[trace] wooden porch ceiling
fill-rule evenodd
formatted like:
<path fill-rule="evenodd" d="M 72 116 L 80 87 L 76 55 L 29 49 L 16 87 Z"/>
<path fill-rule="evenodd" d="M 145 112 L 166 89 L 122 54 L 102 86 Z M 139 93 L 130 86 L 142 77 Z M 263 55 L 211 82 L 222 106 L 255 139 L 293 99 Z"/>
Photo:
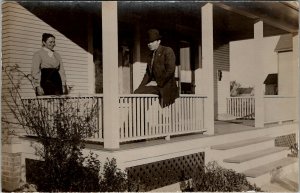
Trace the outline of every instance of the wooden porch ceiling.
<path fill-rule="evenodd" d="M 216 1 L 211 1 L 214 6 L 214 37 L 217 42 L 224 42 L 247 39 L 253 38 L 254 24 L 260 19 L 264 21 L 264 36 L 271 36 L 289 33 L 298 33 L 299 4 L 295 3 L 279 1 L 278 2 L 268 1 L 263 2 L 259 1 L 252 2 Z M 155 27 L 167 31 L 167 34 L 174 34 L 178 32 L 192 38 L 201 41 L 201 8 L 208 2 L 200 1 L 172 1 L 145 1 L 141 2 L 123 1 L 118 1 L 118 20 L 133 23 L 140 22 L 143 26 L 143 31 L 151 27 Z M 71 2 L 57 2 L 35 1 L 23 1 L 19 3 L 31 12 L 59 31 L 60 31 L 86 50 L 86 44 L 81 38 L 86 36 L 88 15 L 97 18 L 101 22 L 101 2 L 97 1 L 83 2 L 85 1 Z M 68 25 L 67 29 L 65 26 L 66 22 Z M 77 36 L 81 36 L 78 40 Z"/>
<path fill-rule="evenodd" d="M 229 1 L 215 2 L 211 1 L 214 5 L 214 34 L 216 39 L 224 39 L 221 41 L 232 41 L 253 38 L 254 23 L 260 20 L 264 21 L 264 36 L 271 36 L 289 33 L 298 33 L 298 26 L 299 8 L 296 4 L 292 4 L 281 2 L 227 2 Z M 161 28 L 174 28 L 179 25 L 186 30 L 184 31 L 197 34 L 201 33 L 201 7 L 205 5 L 207 2 L 196 1 L 192 2 L 157 2 L 118 2 L 119 9 L 118 10 L 120 20 L 125 20 L 128 18 L 140 21 L 142 23 L 146 24 L 150 27 L 154 26 L 158 26 Z"/>

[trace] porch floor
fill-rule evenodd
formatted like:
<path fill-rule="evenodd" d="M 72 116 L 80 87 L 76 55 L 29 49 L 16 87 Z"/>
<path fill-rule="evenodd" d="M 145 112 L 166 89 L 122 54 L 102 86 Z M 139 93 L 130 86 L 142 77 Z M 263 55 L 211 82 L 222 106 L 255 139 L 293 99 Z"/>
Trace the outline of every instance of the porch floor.
<path fill-rule="evenodd" d="M 182 141 L 200 138 L 208 137 L 208 135 L 204 134 L 190 134 L 188 135 L 184 135 L 171 137 L 171 140 L 166 140 L 163 138 L 158 138 L 149 140 L 145 140 L 139 141 L 135 143 L 135 142 L 120 144 L 120 148 L 116 150 L 110 150 L 104 149 L 103 144 L 88 143 L 86 144 L 86 148 L 99 150 L 106 151 L 119 151 L 137 148 L 141 148 L 143 147 L 159 145 L 168 143 L 172 143 Z M 231 133 L 260 129 L 261 128 L 254 128 L 256 127 L 250 125 L 254 125 L 254 120 L 245 120 L 241 121 L 215 121 L 215 135 L 223 135 Z"/>
<path fill-rule="evenodd" d="M 232 121 L 215 121 L 215 135 L 227 134 L 230 133 L 246 131 L 256 129 L 258 129 L 254 127 L 254 120 L 234 120 Z"/>

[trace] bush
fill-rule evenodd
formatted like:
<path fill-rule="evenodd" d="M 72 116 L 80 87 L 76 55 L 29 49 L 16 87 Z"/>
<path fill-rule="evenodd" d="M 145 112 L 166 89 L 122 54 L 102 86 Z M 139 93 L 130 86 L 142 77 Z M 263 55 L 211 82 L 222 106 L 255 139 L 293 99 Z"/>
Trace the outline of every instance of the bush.
<path fill-rule="evenodd" d="M 254 191 L 260 191 L 262 190 L 255 185 L 251 185 L 247 180 L 245 175 L 241 174 L 229 169 L 222 168 L 215 162 L 209 162 L 204 169 L 199 168 L 199 172 L 195 173 L 190 181 L 181 183 L 181 187 L 182 191 L 189 191 L 187 192 L 195 191 L 204 192 L 231 192 Z"/>
<path fill-rule="evenodd" d="M 85 157 L 83 156 L 82 151 L 85 147 L 85 139 L 93 136 L 97 130 L 98 103 L 96 98 L 91 98 L 87 100 L 79 99 L 73 99 L 67 96 L 53 99 L 40 100 L 39 98 L 25 102 L 22 98 L 20 92 L 22 81 L 28 81 L 32 83 L 32 76 L 21 71 L 19 65 L 14 65 L 3 68 L 5 75 L 9 81 L 7 88 L 7 93 L 3 98 L 12 115 L 14 116 L 16 122 L 10 122 L 10 119 L 3 120 L 8 124 L 16 124 L 22 127 L 28 135 L 34 136 L 38 144 L 34 147 L 36 155 L 40 157 L 41 162 L 32 165 L 31 171 L 35 171 L 36 175 L 31 175 L 32 180 L 37 186 L 37 191 L 47 191 L 45 192 L 62 191 L 122 191 L 127 189 L 127 185 L 126 174 L 118 169 L 114 159 L 105 163 L 103 176 L 99 174 L 101 164 L 96 155 L 92 153 Z M 28 187 L 20 187 L 24 189 Z"/>
<path fill-rule="evenodd" d="M 291 153 L 287 155 L 290 157 L 298 157 L 299 148 L 298 147 L 298 143 L 293 143 L 295 144 L 290 145 L 289 150 L 290 148 Z"/>
<path fill-rule="evenodd" d="M 100 173 L 101 168 L 101 164 L 96 155 L 90 153 L 85 159 L 86 163 L 76 163 L 72 166 L 66 167 L 64 171 L 59 172 L 64 173 L 63 177 L 59 177 L 61 181 L 56 181 L 56 184 L 53 184 L 53 180 L 48 181 L 51 177 L 51 174 L 47 173 L 46 167 L 47 167 L 46 163 L 42 161 L 33 160 L 25 161 L 31 174 L 27 174 L 27 181 L 36 185 L 38 191 L 48 192 L 49 191 L 66 191 L 71 192 L 75 191 L 78 192 L 110 192 L 114 191 L 121 192 L 128 190 L 130 188 L 127 179 L 126 173 L 117 168 L 116 161 L 114 158 L 105 162 L 102 173 Z M 55 186 L 57 188 L 52 188 Z"/>
<path fill-rule="evenodd" d="M 100 177 L 100 182 L 99 180 L 100 188 L 100 192 L 123 192 L 128 190 L 129 189 L 128 185 L 129 186 L 126 173 L 117 168 L 116 161 L 117 160 L 113 159 L 111 160 L 107 160 L 107 162 L 105 163 L 102 175 Z"/>

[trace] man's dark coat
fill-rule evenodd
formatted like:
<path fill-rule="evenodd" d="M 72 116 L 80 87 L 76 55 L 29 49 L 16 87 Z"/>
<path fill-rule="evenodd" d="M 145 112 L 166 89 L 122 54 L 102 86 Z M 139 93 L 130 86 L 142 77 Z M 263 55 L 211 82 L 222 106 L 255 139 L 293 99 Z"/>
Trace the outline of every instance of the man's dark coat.
<path fill-rule="evenodd" d="M 155 55 L 153 63 L 152 72 L 150 65 L 151 65 L 152 53 L 148 60 L 146 72 L 142 81 L 139 87 L 144 86 L 151 81 L 154 80 L 156 81 L 159 89 L 160 97 L 160 103 L 162 107 L 164 107 L 174 103 L 175 99 L 179 97 L 178 87 L 177 87 L 175 79 L 175 70 L 176 66 L 175 62 L 176 58 L 172 48 L 163 46 L 160 45 L 157 49 L 155 53 Z"/>

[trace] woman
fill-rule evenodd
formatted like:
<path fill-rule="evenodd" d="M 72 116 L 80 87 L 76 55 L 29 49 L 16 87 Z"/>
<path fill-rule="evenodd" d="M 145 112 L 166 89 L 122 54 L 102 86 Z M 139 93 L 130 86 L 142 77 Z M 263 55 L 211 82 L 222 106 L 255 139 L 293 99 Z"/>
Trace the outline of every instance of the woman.
<path fill-rule="evenodd" d="M 45 32 L 42 36 L 42 48 L 34 53 L 32 61 L 32 70 L 33 82 L 35 90 L 37 96 L 46 95 L 60 95 L 65 93 L 64 89 L 66 86 L 66 77 L 63 65 L 62 60 L 59 54 L 53 50 L 55 43 L 55 37 L 51 34 Z"/>

